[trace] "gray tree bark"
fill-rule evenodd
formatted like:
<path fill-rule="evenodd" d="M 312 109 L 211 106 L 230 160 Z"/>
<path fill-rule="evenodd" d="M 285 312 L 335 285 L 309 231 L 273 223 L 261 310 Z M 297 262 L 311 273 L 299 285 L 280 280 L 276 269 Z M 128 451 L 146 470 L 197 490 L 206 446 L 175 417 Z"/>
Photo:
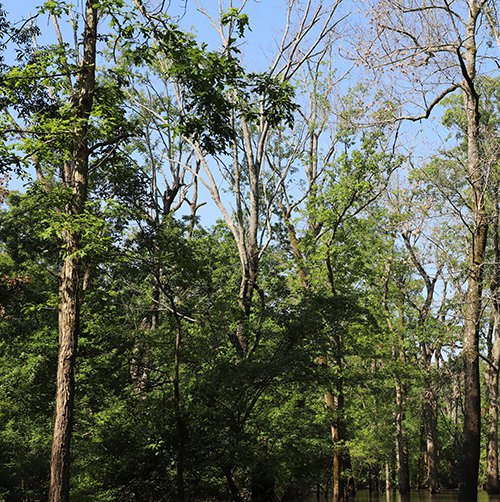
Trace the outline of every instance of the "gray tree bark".
<path fill-rule="evenodd" d="M 476 75 L 476 30 L 480 9 L 478 3 L 474 0 L 469 2 L 469 11 L 466 29 L 465 50 L 465 60 L 459 54 L 464 80 L 462 85 L 467 123 L 467 169 L 471 192 L 472 223 L 471 234 L 471 243 L 468 254 L 468 283 L 465 304 L 465 316 L 463 340 L 464 387 L 465 393 L 462 461 L 462 484 L 459 494 L 459 501 L 470 502 L 477 500 L 478 479 L 480 455 L 481 416 L 480 411 L 481 399 L 479 369 L 479 324 L 481 315 L 484 261 L 488 229 L 485 204 L 485 192 L 486 178 L 480 156 L 480 126 L 479 99 L 474 82 Z"/>
<path fill-rule="evenodd" d="M 51 457 L 51 475 L 49 497 L 49 502 L 69 502 L 70 447 L 73 424 L 73 416 L 75 385 L 74 379 L 79 328 L 80 306 L 80 261 L 76 254 L 80 247 L 79 236 L 75 230 L 66 230 L 63 235 L 66 252 L 60 276 L 59 297 L 59 346 L 53 435 Z M 92 110 L 95 84 L 95 71 L 98 16 L 95 2 L 87 0 L 85 14 L 85 25 L 83 43 L 83 55 L 71 104 L 74 118 L 73 145 L 72 160 L 65 165 L 63 182 L 73 191 L 65 212 L 70 216 L 82 214 L 87 197 L 88 173 L 88 121 Z"/>

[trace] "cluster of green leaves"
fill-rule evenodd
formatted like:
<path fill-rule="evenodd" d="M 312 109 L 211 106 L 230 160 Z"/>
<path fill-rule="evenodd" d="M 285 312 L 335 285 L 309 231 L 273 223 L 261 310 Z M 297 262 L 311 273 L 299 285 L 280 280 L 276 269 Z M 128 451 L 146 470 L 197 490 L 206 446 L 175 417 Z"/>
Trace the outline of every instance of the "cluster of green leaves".
<path fill-rule="evenodd" d="M 319 486 L 324 490 L 331 485 L 331 424 L 342 420 L 347 432 L 341 443 L 350 450 L 351 472 L 362 485 L 378 475 L 387 461 L 394 466 L 395 380 L 405 387 L 405 429 L 408 436 L 413 480 L 421 474 L 421 404 L 427 377 L 433 381 L 438 402 L 448 406 L 448 393 L 457 386 L 458 360 L 451 354 L 442 370 L 423 375 L 418 360 L 421 343 L 451 344 L 456 339 L 457 325 L 434 318 L 419 327 L 416 307 L 422 304 L 423 282 L 416 275 L 394 229 L 410 215 L 390 216 L 378 200 L 391 174 L 404 160 L 387 150 L 388 132 L 384 127 L 358 130 L 351 125 L 364 114 L 363 87 L 348 96 L 335 138 L 335 156 L 329 157 L 297 217 L 303 264 L 309 275 L 309 289 L 299 283 L 285 230 L 276 234 L 260 261 L 258 284 L 246 326 L 255 346 L 247 358 L 237 358 L 232 341 L 242 313 L 238 303 L 241 274 L 233 236 L 222 221 L 207 229 L 186 227 L 183 217 L 160 206 L 157 167 L 187 148 L 180 138 L 195 139 L 208 154 L 222 154 L 239 133 L 238 119 L 256 126 L 263 121 L 284 135 L 297 114 L 294 85 L 267 73 L 245 72 L 234 36 L 223 52 L 212 51 L 162 14 L 140 21 L 120 3 L 98 2 L 112 18 L 112 34 L 106 35 L 119 60 L 101 60 L 89 130 L 89 197 L 82 214 L 69 216 L 64 210 L 72 196 L 62 175 L 63 164 L 71 162 L 71 111 L 77 52 L 64 43 L 38 47 L 30 41 L 40 35 L 35 25 L 18 30 L 9 41 L 18 45 L 17 60 L 8 66 L 1 58 L 0 105 L 3 111 L 1 126 L 14 132 L 1 143 L 2 167 L 28 166 L 36 169 L 38 178 L 24 194 L 12 193 L 0 212 L 0 424 L 0 496 L 13 500 L 46 498 L 57 345 L 57 275 L 64 252 L 60 236 L 70 230 L 79 236 L 78 257 L 82 267 L 82 303 L 73 452 L 72 497 L 76 500 L 175 500 L 181 456 L 187 500 L 227 498 L 228 487 L 234 482 L 244 497 L 259 484 L 271 486 L 286 499 Z M 459 419 L 443 412 L 438 421 L 441 449 L 440 478 L 455 482 Z M 157 78 L 182 90 L 178 104 L 173 94 L 151 96 L 140 85 Z M 444 178 L 457 169 L 453 153 L 428 165 L 426 175 Z M 231 8 L 221 19 L 242 38 L 249 25 L 247 14 Z M 143 140 L 149 126 L 161 129 L 172 142 L 151 153 L 148 148 L 164 139 Z M 49 1 L 39 11 L 60 16 L 68 13 L 69 3 Z M 334 410 L 325 405 L 324 392 L 345 396 L 345 407 Z M 152 126 L 134 107 L 140 100 L 159 118 Z M 391 115 L 393 104 L 381 102 L 373 117 L 384 119 L 384 106 Z M 287 160 L 294 150 L 279 145 L 273 153 Z M 447 123 L 460 126 L 461 117 L 446 114 Z M 0 31 L 11 30 L 0 10 Z M 14 119 L 23 124 L 22 134 L 11 124 Z M 453 240 L 453 227 L 441 239 Z M 330 112 L 325 96 L 320 106 Z M 242 186 L 248 181 L 242 165 Z M 431 190 L 423 183 L 420 195 Z M 273 221 L 282 231 L 286 224 Z"/>

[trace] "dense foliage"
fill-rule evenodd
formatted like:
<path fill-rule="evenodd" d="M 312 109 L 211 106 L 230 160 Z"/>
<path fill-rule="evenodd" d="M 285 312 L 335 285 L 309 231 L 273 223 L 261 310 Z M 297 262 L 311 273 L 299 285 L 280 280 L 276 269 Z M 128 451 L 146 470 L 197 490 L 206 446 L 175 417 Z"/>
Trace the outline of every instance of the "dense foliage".
<path fill-rule="evenodd" d="M 242 8 L 231 7 L 218 13 L 222 48 L 213 50 L 179 25 L 179 18 L 141 2 L 94 2 L 99 18 L 95 75 L 88 112 L 78 100 L 85 90 L 81 80 L 85 14 L 64 1 L 41 3 L 32 19 L 22 22 L 0 9 L 0 156 L 0 501 L 48 500 L 61 316 L 61 272 L 70 259 L 75 262 L 78 343 L 71 445 L 71 501 L 290 500 L 313 493 L 342 500 L 358 488 L 383 489 L 409 486 L 434 490 L 460 487 L 465 397 L 462 340 L 466 311 L 467 247 L 474 222 L 470 204 L 471 184 L 465 169 L 469 142 L 463 96 L 454 90 L 443 94 L 443 130 L 449 135 L 430 156 L 406 152 L 399 143 L 400 123 L 394 116 L 404 102 L 361 82 L 346 90 L 337 81 L 332 50 L 343 14 L 336 7 L 289 9 L 301 22 L 290 21 L 277 56 L 266 71 L 247 71 L 241 49 L 252 20 Z M 490 230 L 484 266 L 480 336 L 484 444 L 498 443 L 498 370 L 500 358 L 499 136 L 500 80 L 492 75 L 477 77 L 481 130 L 481 161 L 489 168 L 483 196 Z M 71 178 L 76 152 L 85 153 L 85 189 L 77 200 L 78 184 Z M 479 484 L 492 487 L 490 447 L 483 446 Z M 43 33 L 49 23 L 54 39 Z"/>

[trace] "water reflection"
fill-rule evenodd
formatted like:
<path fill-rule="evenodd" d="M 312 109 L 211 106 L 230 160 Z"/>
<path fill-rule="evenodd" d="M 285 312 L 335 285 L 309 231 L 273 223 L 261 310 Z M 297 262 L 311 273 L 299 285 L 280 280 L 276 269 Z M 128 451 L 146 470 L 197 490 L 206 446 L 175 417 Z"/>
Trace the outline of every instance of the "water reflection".
<path fill-rule="evenodd" d="M 409 495 L 403 496 L 396 492 L 384 493 L 370 492 L 367 490 L 359 490 L 356 495 L 352 500 L 354 502 L 457 502 L 457 491 L 444 491 L 436 495 L 432 495 L 425 491 L 415 492 L 411 492 Z M 478 492 L 478 502 L 500 502 L 500 497 L 497 495 L 493 496 L 483 492 Z M 310 497 L 301 502 L 316 502 L 318 498 L 314 497 Z M 319 502 L 323 502 L 330 499 L 326 499 L 322 497 Z"/>
<path fill-rule="evenodd" d="M 398 492 L 384 493 L 370 493 L 367 491 L 360 490 L 352 501 L 357 502 L 456 502 L 458 498 L 457 491 L 443 491 L 438 494 L 432 495 L 426 491 L 412 492 L 410 494 L 401 496 Z M 478 492 L 478 502 L 500 502 L 500 499 L 498 495 L 490 496 L 485 492 Z"/>

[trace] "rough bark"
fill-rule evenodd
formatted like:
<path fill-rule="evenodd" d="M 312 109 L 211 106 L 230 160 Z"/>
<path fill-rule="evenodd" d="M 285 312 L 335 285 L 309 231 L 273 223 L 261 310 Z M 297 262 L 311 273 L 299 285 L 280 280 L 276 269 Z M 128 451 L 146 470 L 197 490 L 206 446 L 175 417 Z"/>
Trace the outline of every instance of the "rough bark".
<path fill-rule="evenodd" d="M 75 385 L 74 378 L 77 342 L 79 326 L 79 305 L 78 290 L 79 286 L 78 269 L 78 261 L 67 257 L 63 265 L 60 278 L 59 331 L 59 346 L 56 389 L 56 398 L 51 458 L 51 478 L 49 502 L 65 502 L 69 500 L 70 447 L 73 422 L 73 416 Z"/>
<path fill-rule="evenodd" d="M 476 73 L 476 53 L 475 36 L 479 7 L 475 1 L 470 1 L 469 6 L 469 15 L 466 29 L 465 52 L 465 61 L 461 60 L 464 78 L 463 92 L 467 124 L 467 168 L 471 191 L 472 224 L 471 233 L 471 243 L 468 255 L 468 283 L 465 304 L 465 317 L 463 339 L 464 391 L 465 389 L 462 465 L 462 484 L 459 494 L 459 500 L 471 502 L 477 500 L 478 476 L 479 469 L 481 420 L 480 409 L 481 399 L 479 369 L 479 325 L 481 314 L 483 279 L 483 269 L 488 227 L 485 205 L 485 174 L 480 157 L 480 126 L 479 99 L 474 84 Z"/>
<path fill-rule="evenodd" d="M 487 399 L 487 403 L 485 411 L 486 417 L 487 457 L 487 474 L 486 491 L 491 495 L 499 495 L 500 489 L 498 474 L 498 392 L 499 378 L 498 365 L 500 361 L 500 338 L 496 337 L 490 355 L 490 360 L 485 372 L 485 384 Z M 494 331 L 498 330 L 498 317 L 495 321 Z"/>
<path fill-rule="evenodd" d="M 49 496 L 49 502 L 67 502 L 69 497 L 70 447 L 73 423 L 73 412 L 75 387 L 74 378 L 79 327 L 80 305 L 80 264 L 77 255 L 80 245 L 78 236 L 75 230 L 67 230 L 63 235 L 66 252 L 60 276 L 59 297 L 59 344 L 53 436 L 51 458 L 51 476 Z M 75 121 L 75 128 L 73 134 L 73 146 L 72 159 L 64 168 L 64 184 L 72 190 L 71 198 L 66 208 L 66 213 L 70 216 L 82 214 L 87 196 L 88 172 L 88 121 L 92 109 L 95 83 L 95 69 L 98 14 L 96 4 L 89 0 L 86 3 L 82 61 L 71 104 Z"/>
<path fill-rule="evenodd" d="M 488 493 L 494 495 L 500 493 L 500 486 L 498 468 L 498 408 L 500 353 L 500 338 L 498 330 L 500 329 L 500 241 L 499 228 L 500 214 L 498 202 L 496 202 L 495 215 L 493 229 L 493 240 L 495 260 L 493 278 L 491 282 L 492 316 L 488 341 L 488 364 L 485 371 L 485 386 L 487 403 L 485 412 L 486 418 L 487 453 L 487 478 L 486 489 Z M 496 195 L 498 200 L 498 190 Z"/>

